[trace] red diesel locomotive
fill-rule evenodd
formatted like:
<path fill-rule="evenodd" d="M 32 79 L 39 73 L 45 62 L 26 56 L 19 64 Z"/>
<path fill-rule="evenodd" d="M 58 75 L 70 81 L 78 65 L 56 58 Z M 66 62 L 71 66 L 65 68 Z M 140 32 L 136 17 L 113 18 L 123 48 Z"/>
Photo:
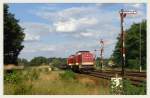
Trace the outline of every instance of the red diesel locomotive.
<path fill-rule="evenodd" d="M 67 64 L 69 67 L 70 68 L 75 71 L 88 70 L 94 69 L 95 67 L 94 63 L 95 59 L 93 54 L 91 52 L 87 51 L 80 51 L 76 52 L 76 53 L 77 54 L 69 56 L 67 59 Z"/>
<path fill-rule="evenodd" d="M 67 59 L 67 65 L 71 68 L 74 64 L 75 66 L 75 55 L 70 55 Z"/>

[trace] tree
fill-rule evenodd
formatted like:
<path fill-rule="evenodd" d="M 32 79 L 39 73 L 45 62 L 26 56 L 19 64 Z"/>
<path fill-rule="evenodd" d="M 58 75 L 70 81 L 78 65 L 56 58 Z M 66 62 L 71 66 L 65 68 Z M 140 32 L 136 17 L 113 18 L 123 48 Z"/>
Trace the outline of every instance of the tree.
<path fill-rule="evenodd" d="M 41 57 L 36 57 L 31 60 L 30 63 L 31 66 L 38 66 L 44 64 L 48 64 L 48 59 L 44 57 L 40 56 Z"/>
<path fill-rule="evenodd" d="M 52 64 L 52 66 L 58 67 L 62 65 L 66 65 L 67 61 L 66 58 L 48 58 L 48 62 Z"/>
<path fill-rule="evenodd" d="M 126 31 L 125 40 L 126 56 L 126 66 L 124 67 L 133 68 L 139 68 L 140 64 L 140 38 L 141 40 L 141 62 L 142 68 L 146 69 L 146 20 L 145 20 L 140 23 L 135 23 L 127 30 Z M 119 65 L 121 65 L 121 53 L 120 48 L 121 50 L 121 44 L 120 37 L 117 37 L 118 41 L 115 47 L 115 49 L 113 53 L 113 55 L 115 62 Z M 141 39 L 140 36 L 140 24 L 141 26 Z"/>
<path fill-rule="evenodd" d="M 114 61 L 118 64 L 116 66 L 122 65 L 121 64 L 121 47 L 120 34 L 117 38 L 118 42 L 116 44 L 115 49 L 113 53 Z"/>
<path fill-rule="evenodd" d="M 24 36 L 23 29 L 19 24 L 19 20 L 15 19 L 15 18 L 14 14 L 10 13 L 8 10 L 9 8 L 7 4 L 4 4 L 4 64 L 16 64 L 17 66 L 17 59 L 20 52 L 23 49 L 24 45 L 23 47 L 22 42 L 23 41 L 25 34 Z"/>
<path fill-rule="evenodd" d="M 17 62 L 18 60 L 18 65 L 21 65 L 28 66 L 29 64 L 28 60 L 27 60 L 23 58 L 21 59 L 22 58 L 18 58 Z"/>
<path fill-rule="evenodd" d="M 53 67 L 60 67 L 58 66 L 63 65 L 61 61 L 62 60 L 55 58 L 57 59 L 53 59 L 51 63 Z"/>
<path fill-rule="evenodd" d="M 140 60 L 141 62 L 142 68 L 144 68 L 145 70 L 146 66 L 146 21 L 143 21 L 143 22 L 132 25 L 130 29 L 128 31 L 127 29 L 126 42 L 126 46 L 127 50 L 126 54 L 127 56 L 126 55 L 127 62 L 126 60 L 127 66 L 127 67 L 134 68 L 138 68 L 140 65 Z M 141 40 L 141 61 L 140 58 L 140 38 Z M 140 36 L 140 24 L 141 26 L 141 39 Z"/>

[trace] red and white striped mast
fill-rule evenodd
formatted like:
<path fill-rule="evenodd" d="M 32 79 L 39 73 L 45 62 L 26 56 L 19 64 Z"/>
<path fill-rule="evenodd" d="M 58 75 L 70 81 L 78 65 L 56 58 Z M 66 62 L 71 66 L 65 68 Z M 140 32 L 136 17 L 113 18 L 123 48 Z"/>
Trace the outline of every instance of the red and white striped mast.
<path fill-rule="evenodd" d="M 121 49 L 122 63 L 122 73 L 121 73 L 123 77 L 125 73 L 124 74 L 125 70 L 124 68 L 125 66 L 125 38 L 124 25 L 124 18 L 125 18 L 127 14 L 136 14 L 136 11 L 131 10 L 133 11 L 126 11 L 122 9 L 121 10 L 119 13 L 120 13 L 121 23 Z"/>
<path fill-rule="evenodd" d="M 102 72 L 103 66 L 103 58 L 104 46 L 104 42 L 101 38 L 100 45 L 100 58 L 101 70 Z"/>

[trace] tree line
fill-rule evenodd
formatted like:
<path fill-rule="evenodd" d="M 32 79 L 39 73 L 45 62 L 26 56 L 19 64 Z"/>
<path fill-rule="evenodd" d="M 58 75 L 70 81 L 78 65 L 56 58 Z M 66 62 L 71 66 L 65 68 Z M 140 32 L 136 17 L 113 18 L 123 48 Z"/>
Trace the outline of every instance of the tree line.
<path fill-rule="evenodd" d="M 39 57 L 35 57 L 29 61 L 27 59 L 21 58 L 23 59 L 19 58 L 18 60 L 18 64 L 20 65 L 27 66 L 36 66 L 47 65 L 55 67 L 58 67 L 62 65 L 65 65 L 67 61 L 66 62 L 66 58 L 54 58 L 56 57 L 52 58 L 48 58 L 40 56 Z"/>
<path fill-rule="evenodd" d="M 125 59 L 126 57 L 125 63 L 126 63 L 125 67 L 127 68 L 136 69 L 138 69 L 141 65 L 142 69 L 146 69 L 146 42 L 147 44 L 146 39 L 146 31 L 147 33 L 146 28 L 147 30 L 146 24 L 146 20 L 141 21 L 143 22 L 138 23 L 134 23 L 130 28 L 125 31 L 125 51 L 126 55 Z M 121 43 L 120 34 L 117 38 L 117 40 L 118 40 L 113 53 L 113 58 L 116 64 L 116 65 L 121 66 Z"/>

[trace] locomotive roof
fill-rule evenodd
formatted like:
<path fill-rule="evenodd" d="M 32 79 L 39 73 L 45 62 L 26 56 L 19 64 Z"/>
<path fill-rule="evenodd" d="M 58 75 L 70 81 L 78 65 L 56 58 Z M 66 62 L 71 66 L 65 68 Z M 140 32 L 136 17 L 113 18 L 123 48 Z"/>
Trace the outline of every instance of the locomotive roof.
<path fill-rule="evenodd" d="M 74 55 L 69 55 L 72 56 L 76 56 Z"/>
<path fill-rule="evenodd" d="M 83 52 L 91 52 L 89 51 L 79 51 L 76 53 Z"/>

